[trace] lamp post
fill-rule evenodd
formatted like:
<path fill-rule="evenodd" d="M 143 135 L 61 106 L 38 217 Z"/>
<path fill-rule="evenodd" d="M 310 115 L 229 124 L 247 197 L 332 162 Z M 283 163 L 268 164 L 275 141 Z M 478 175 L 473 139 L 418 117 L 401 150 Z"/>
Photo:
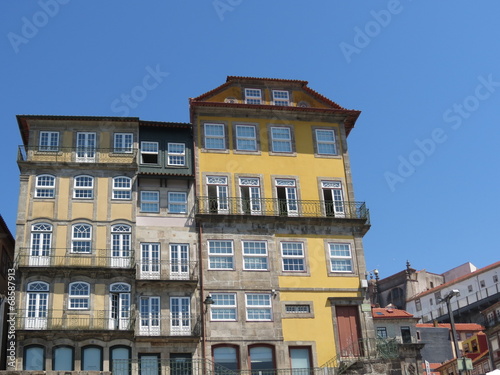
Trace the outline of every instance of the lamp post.
<path fill-rule="evenodd" d="M 451 303 L 450 301 L 452 297 L 460 295 L 459 290 L 455 289 L 451 291 L 440 301 L 446 303 L 449 317 L 450 317 L 450 323 L 451 325 L 453 338 L 455 351 L 455 355 L 457 359 L 457 368 L 460 375 L 462 374 L 462 372 L 459 368 L 458 363 L 459 359 L 458 354 L 459 356 L 459 350 L 458 339 L 455 325 L 453 313 L 451 309 Z"/>

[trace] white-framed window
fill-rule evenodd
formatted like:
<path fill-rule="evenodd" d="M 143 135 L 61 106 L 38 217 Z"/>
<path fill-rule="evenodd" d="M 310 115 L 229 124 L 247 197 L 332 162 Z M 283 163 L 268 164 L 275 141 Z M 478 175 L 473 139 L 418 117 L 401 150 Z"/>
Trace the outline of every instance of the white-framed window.
<path fill-rule="evenodd" d="M 74 282 L 69 284 L 69 300 L 68 309 L 89 309 L 90 301 L 90 285 L 85 282 Z"/>
<path fill-rule="evenodd" d="M 168 195 L 168 212 L 171 213 L 186 213 L 187 211 L 187 193 L 183 192 L 169 192 Z"/>
<path fill-rule="evenodd" d="M 160 279 L 160 243 L 140 243 L 141 249 L 141 270 L 140 277 L 144 279 Z"/>
<path fill-rule="evenodd" d="M 36 176 L 35 187 L 35 198 L 55 198 L 55 177 L 51 175 L 43 174 L 45 175 L 40 175 Z"/>
<path fill-rule="evenodd" d="M 256 126 L 252 125 L 235 125 L 236 135 L 236 150 L 241 151 L 257 151 L 257 141 Z"/>
<path fill-rule="evenodd" d="M 387 331 L 386 327 L 377 327 L 377 338 L 387 338 Z"/>
<path fill-rule="evenodd" d="M 260 270 L 260 271 L 268 269 L 268 262 L 267 241 L 242 241 L 243 255 L 243 269 L 246 270 Z"/>
<path fill-rule="evenodd" d="M 209 201 L 209 209 L 211 213 L 224 213 L 228 212 L 229 208 L 228 195 L 228 178 L 224 176 L 207 176 L 207 190 Z"/>
<path fill-rule="evenodd" d="M 157 165 L 159 162 L 159 142 L 143 141 L 141 143 L 141 164 L 152 164 Z"/>
<path fill-rule="evenodd" d="M 89 254 L 91 253 L 92 239 L 92 227 L 87 224 L 75 224 L 72 228 L 72 247 L 71 251 L 74 253 L 84 253 Z"/>
<path fill-rule="evenodd" d="M 234 258 L 233 243 L 232 241 L 214 240 L 208 240 L 209 265 L 209 269 L 226 270 L 232 270 L 234 266 Z"/>
<path fill-rule="evenodd" d="M 281 153 L 291 153 L 293 149 L 292 146 L 292 140 L 291 129 L 288 127 L 271 127 L 270 131 L 271 137 L 271 146 L 272 152 Z"/>
<path fill-rule="evenodd" d="M 223 124 L 212 124 L 206 123 L 208 124 L 204 124 L 205 146 L 206 149 L 222 150 L 226 149 L 225 142 L 225 130 Z"/>
<path fill-rule="evenodd" d="M 333 129 L 315 129 L 315 136 L 317 151 L 318 155 L 337 155 L 337 149 L 336 144 L 335 133 Z"/>
<path fill-rule="evenodd" d="M 261 104 L 262 102 L 262 94 L 260 89 L 246 88 L 245 91 L 245 103 L 248 104 Z"/>
<path fill-rule="evenodd" d="M 297 184 L 294 179 L 275 179 L 276 191 L 276 195 L 278 199 L 278 210 L 280 216 L 298 216 L 298 201 L 297 190 L 296 186 Z"/>
<path fill-rule="evenodd" d="M 284 90 L 272 90 L 273 100 L 273 104 L 277 106 L 289 106 L 289 92 Z"/>
<path fill-rule="evenodd" d="M 75 176 L 74 183 L 73 198 L 84 199 L 93 199 L 94 177 L 86 175 L 79 176 Z"/>
<path fill-rule="evenodd" d="M 321 181 L 321 185 L 322 189 L 324 202 L 325 206 L 325 212 L 326 216 L 343 217 L 345 216 L 345 205 L 343 195 L 342 185 L 341 181 Z"/>
<path fill-rule="evenodd" d="M 37 282 L 32 282 L 27 285 L 27 299 L 26 303 L 27 307 L 25 328 L 32 329 L 46 329 L 47 325 L 49 289 L 49 285 L 46 282 L 36 281 Z"/>
<path fill-rule="evenodd" d="M 351 250 L 350 244 L 340 243 L 329 243 L 329 247 L 331 268 L 331 272 L 353 272 L 353 268 Z"/>
<path fill-rule="evenodd" d="M 248 321 L 271 321 L 272 319 L 271 294 L 261 294 L 253 293 L 251 294 L 245 294 L 246 302 L 246 313 Z"/>
<path fill-rule="evenodd" d="M 242 212 L 248 214 L 261 214 L 261 207 L 260 180 L 259 178 L 249 177 L 240 177 L 239 180 L 241 203 Z"/>
<path fill-rule="evenodd" d="M 141 212 L 144 212 L 155 213 L 159 212 L 159 192 L 157 191 L 141 191 L 141 199 L 140 208 Z"/>
<path fill-rule="evenodd" d="M 38 224 L 33 224 L 31 234 L 31 245 L 29 263 L 31 265 L 39 265 L 41 266 L 50 264 L 50 259 L 52 234 L 53 228 L 51 224 L 45 223 L 36 223 Z"/>
<path fill-rule="evenodd" d="M 111 236 L 112 252 L 111 265 L 114 267 L 126 267 L 130 266 L 131 262 L 131 253 L 132 249 L 131 244 L 131 228 L 129 225 L 119 224 L 111 226 Z"/>
<path fill-rule="evenodd" d="M 186 148 L 184 143 L 168 143 L 167 148 L 167 164 L 171 166 L 184 166 L 186 163 Z"/>
<path fill-rule="evenodd" d="M 133 134 L 131 133 L 115 133 L 114 136 L 114 152 L 117 153 L 132 153 L 133 149 Z"/>
<path fill-rule="evenodd" d="M 281 242 L 282 268 L 283 272 L 305 272 L 305 262 L 304 247 L 302 242 Z"/>
<path fill-rule="evenodd" d="M 237 316 L 236 293 L 212 293 L 211 296 L 214 302 L 210 307 L 211 311 L 211 321 L 237 321 Z"/>
<path fill-rule="evenodd" d="M 160 335 L 160 297 L 154 296 L 149 297 L 140 297 L 140 334 L 145 335 L 151 335 L 153 336 Z"/>
<path fill-rule="evenodd" d="M 39 151 L 42 151 L 55 152 L 59 151 L 59 132 L 49 131 L 41 131 L 40 133 L 39 144 Z"/>
<path fill-rule="evenodd" d="M 130 177 L 122 176 L 118 176 L 113 178 L 113 185 L 112 198 L 120 200 L 131 200 L 132 179 Z"/>
<path fill-rule="evenodd" d="M 76 145 L 77 143 L 76 160 L 78 162 L 96 162 L 96 148 L 97 140 L 95 132 L 77 132 Z"/>

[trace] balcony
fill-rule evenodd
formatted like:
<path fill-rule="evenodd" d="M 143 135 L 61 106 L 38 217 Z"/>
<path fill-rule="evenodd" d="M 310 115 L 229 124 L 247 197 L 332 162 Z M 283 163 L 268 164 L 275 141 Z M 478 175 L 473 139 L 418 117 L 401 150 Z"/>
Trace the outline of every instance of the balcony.
<path fill-rule="evenodd" d="M 140 313 L 137 317 L 137 323 L 136 336 L 200 336 L 201 332 L 201 320 L 199 315 L 197 315 L 186 313 Z"/>
<path fill-rule="evenodd" d="M 45 310 L 39 307 L 38 309 L 18 310 L 16 318 L 16 328 L 20 330 L 67 330 L 90 331 L 96 330 L 113 331 L 129 331 L 133 330 L 133 321 L 131 318 L 131 311 L 123 312 L 105 310 L 93 311 L 61 310 Z"/>
<path fill-rule="evenodd" d="M 196 214 L 207 215 L 245 215 L 266 216 L 289 217 L 320 218 L 345 219 L 358 219 L 365 220 L 369 225 L 369 211 L 364 202 L 335 201 L 294 200 L 263 198 L 244 199 L 231 197 L 219 198 L 202 196 L 196 198 L 196 205 L 195 210 Z"/>
<path fill-rule="evenodd" d="M 137 149 L 127 150 L 123 150 L 106 148 L 86 147 L 69 147 L 47 146 L 26 146 L 20 145 L 18 151 L 18 155 L 17 162 L 59 163 L 95 163 L 118 164 L 136 164 Z"/>
<path fill-rule="evenodd" d="M 51 267 L 84 268 L 102 268 L 125 269 L 133 269 L 135 265 L 134 256 L 134 251 L 129 250 L 127 256 L 124 255 L 125 251 L 121 250 L 121 255 L 113 255 L 114 250 L 108 249 L 89 249 L 89 253 L 71 253 L 71 249 L 40 249 L 20 248 L 17 256 L 16 261 L 18 267 Z"/>
<path fill-rule="evenodd" d="M 181 260 L 176 262 L 160 260 L 139 260 L 136 265 L 137 274 L 136 276 L 137 280 L 145 280 L 184 281 L 192 281 L 196 282 L 198 279 L 198 262 L 194 261 L 183 261 Z"/>

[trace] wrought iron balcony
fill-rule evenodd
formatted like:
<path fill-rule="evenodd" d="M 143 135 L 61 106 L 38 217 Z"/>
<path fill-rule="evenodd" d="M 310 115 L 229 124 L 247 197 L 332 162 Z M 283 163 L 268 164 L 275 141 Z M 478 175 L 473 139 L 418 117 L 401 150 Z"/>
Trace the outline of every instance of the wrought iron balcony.
<path fill-rule="evenodd" d="M 19 148 L 17 162 L 24 162 L 71 163 L 114 163 L 127 164 L 136 163 L 137 149 L 98 148 L 94 147 L 70 147 L 48 146 L 27 146 L 21 145 Z"/>
<path fill-rule="evenodd" d="M 136 280 L 179 280 L 198 281 L 198 261 L 183 261 L 147 260 L 139 260 L 136 265 L 137 273 Z"/>
<path fill-rule="evenodd" d="M 125 252 L 122 250 L 115 255 L 112 255 L 115 251 L 111 249 L 89 249 L 89 252 L 72 253 L 70 249 L 39 248 L 35 249 L 29 248 L 20 248 L 16 261 L 18 267 L 61 267 L 94 268 L 133 269 L 135 265 L 133 250 L 128 250 L 128 253 L 125 257 Z"/>
<path fill-rule="evenodd" d="M 103 330 L 108 331 L 110 330 L 129 331 L 133 330 L 134 323 L 132 317 L 132 312 L 123 312 L 104 310 L 92 311 L 60 310 L 36 308 L 25 310 L 18 310 L 16 318 L 16 327 L 20 330 L 80 330 L 86 331 L 93 330 Z M 123 317 L 125 315 L 129 316 Z"/>
<path fill-rule="evenodd" d="M 321 217 L 340 219 L 365 219 L 369 224 L 369 211 L 364 202 L 336 201 L 292 200 L 264 198 L 258 198 L 246 199 L 230 197 L 219 198 L 213 197 L 201 196 L 196 198 L 196 214 L 202 214 L 225 215 L 242 215 L 300 217 L 322 218 Z"/>
<path fill-rule="evenodd" d="M 201 332 L 201 320 L 199 315 L 186 313 L 172 313 L 160 312 L 158 313 L 140 313 L 137 315 L 136 330 L 136 336 L 200 336 Z"/>

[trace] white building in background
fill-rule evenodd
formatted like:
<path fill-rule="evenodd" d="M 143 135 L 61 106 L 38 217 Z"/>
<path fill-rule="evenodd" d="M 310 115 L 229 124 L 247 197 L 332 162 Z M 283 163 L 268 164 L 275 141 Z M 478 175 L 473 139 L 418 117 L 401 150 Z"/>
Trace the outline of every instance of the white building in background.
<path fill-rule="evenodd" d="M 445 303 L 441 303 L 441 299 L 453 290 L 458 290 L 461 294 L 451 299 L 451 308 L 454 314 L 456 322 L 470 322 L 481 323 L 483 319 L 480 313 L 480 311 L 500 300 L 500 286 L 499 282 L 500 274 L 500 261 L 483 268 L 474 270 L 476 267 L 470 267 L 471 272 L 436 287 L 430 289 L 406 300 L 406 310 L 416 317 L 420 317 L 422 322 L 430 322 L 434 320 L 441 322 L 449 319 L 447 308 Z"/>

